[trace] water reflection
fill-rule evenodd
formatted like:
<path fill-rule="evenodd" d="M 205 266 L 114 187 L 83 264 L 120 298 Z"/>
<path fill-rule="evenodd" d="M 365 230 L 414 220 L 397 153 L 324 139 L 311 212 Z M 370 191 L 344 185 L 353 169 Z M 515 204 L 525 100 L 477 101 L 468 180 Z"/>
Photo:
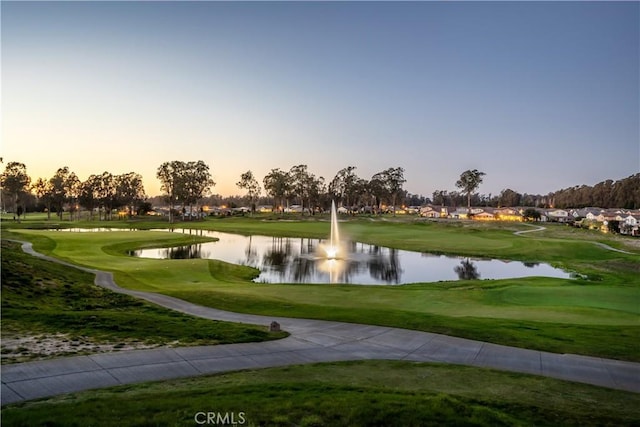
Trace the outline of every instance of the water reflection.
<path fill-rule="evenodd" d="M 369 252 L 369 259 L 367 263 L 371 276 L 387 283 L 392 283 L 396 284 L 400 282 L 402 271 L 398 257 L 398 250 L 390 248 L 382 248 L 378 246 L 371 246 Z"/>
<path fill-rule="evenodd" d="M 217 238 L 219 241 L 162 249 L 147 249 L 130 252 L 133 256 L 168 259 L 185 258 L 207 258 L 254 267 L 260 270 L 260 274 L 255 281 L 266 283 L 343 283 L 379 285 L 454 280 L 496 279 L 517 277 L 540 276 L 570 278 L 568 273 L 545 264 L 495 260 L 462 258 L 406 251 L 355 242 L 349 242 L 344 245 L 346 255 L 338 259 L 327 259 L 322 248 L 326 241 L 317 239 L 256 236 L 243 236 L 234 234 L 192 230 L 188 233 Z"/>
<path fill-rule="evenodd" d="M 202 244 L 193 244 L 195 245 L 173 247 L 169 248 L 162 249 L 162 253 L 164 254 L 163 258 L 168 259 L 186 259 L 201 258 L 205 258 L 202 253 Z"/>
<path fill-rule="evenodd" d="M 455 267 L 454 270 L 458 276 L 459 280 L 475 280 L 480 279 L 480 274 L 477 269 L 474 263 L 468 258 L 460 261 L 460 265 Z"/>

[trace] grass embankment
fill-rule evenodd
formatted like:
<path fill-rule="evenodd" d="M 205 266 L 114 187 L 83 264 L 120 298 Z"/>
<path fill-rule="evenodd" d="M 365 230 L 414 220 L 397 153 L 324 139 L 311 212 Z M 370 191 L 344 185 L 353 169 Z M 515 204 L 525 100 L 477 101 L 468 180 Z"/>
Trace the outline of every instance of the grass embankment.
<path fill-rule="evenodd" d="M 158 307 L 125 295 L 115 293 L 93 285 L 94 275 L 85 272 L 33 257 L 23 253 L 16 243 L 2 241 L 1 279 L 2 283 L 2 362 L 11 362 L 69 354 L 86 353 L 117 349 L 166 345 L 197 345 L 260 341 L 284 337 L 284 333 L 270 333 L 263 327 L 244 325 L 200 319 Z"/>
<path fill-rule="evenodd" d="M 255 284 L 248 281 L 257 273 L 254 269 L 208 260 L 151 260 L 126 257 L 123 252 L 138 245 L 166 244 L 172 234 L 151 232 L 125 233 L 71 233 L 26 231 L 19 233 L 36 241 L 38 249 L 83 265 L 113 271 L 119 284 L 126 287 L 164 293 L 196 303 L 233 311 L 272 315 L 326 319 L 400 327 L 442 333 L 503 344 L 564 353 L 573 353 L 639 361 L 640 315 L 639 257 L 606 250 L 588 242 L 535 237 L 535 232 L 525 236 L 513 236 L 513 229 L 527 229 L 518 224 L 434 223 L 395 223 L 384 221 L 357 220 L 341 224 L 343 232 L 356 240 L 404 249 L 548 262 L 586 274 L 590 279 L 571 280 L 547 278 L 530 278 L 487 281 L 465 281 L 419 284 L 397 287 Z M 318 221 L 288 222 L 242 218 L 200 222 L 192 225 L 248 234 L 326 236 L 330 224 Z"/>
<path fill-rule="evenodd" d="M 502 426 L 532 425 L 543 426 L 635 425 L 640 417 L 640 394 L 625 392 L 547 378 L 472 367 L 389 361 L 367 361 L 322 364 L 248 371 L 196 378 L 118 387 L 8 406 L 2 410 L 2 424 L 14 426 L 56 425 L 73 426 L 95 425 L 108 426 L 147 425 L 197 425 L 195 415 L 200 412 L 226 415 L 249 426 L 267 425 L 272 426 L 449 425 Z M 206 421 L 206 415 L 201 414 L 198 419 Z"/>

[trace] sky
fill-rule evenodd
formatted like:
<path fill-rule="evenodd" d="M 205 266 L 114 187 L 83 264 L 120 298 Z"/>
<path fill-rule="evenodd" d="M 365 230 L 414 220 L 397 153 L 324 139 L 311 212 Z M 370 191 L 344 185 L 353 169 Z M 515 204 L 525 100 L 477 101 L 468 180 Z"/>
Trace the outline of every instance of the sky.
<path fill-rule="evenodd" d="M 271 169 L 307 164 L 309 171 L 330 181 L 337 171 L 350 165 L 364 179 L 389 167 L 404 167 L 407 191 L 428 196 L 435 190 L 453 190 L 461 172 L 473 168 L 487 173 L 478 192 L 497 194 L 506 187 L 522 193 L 543 194 L 567 187 L 627 177 L 640 171 L 640 2 L 17 2 L 1 1 L 1 137 L 0 154 L 5 162 L 22 161 L 31 177 L 50 178 L 59 167 L 67 166 L 83 180 L 92 174 L 137 172 L 143 176 L 149 196 L 161 194 L 156 172 L 162 162 L 174 160 L 203 160 L 210 166 L 218 195 L 245 194 L 236 185 L 242 173 L 250 169 L 260 182 Z"/>

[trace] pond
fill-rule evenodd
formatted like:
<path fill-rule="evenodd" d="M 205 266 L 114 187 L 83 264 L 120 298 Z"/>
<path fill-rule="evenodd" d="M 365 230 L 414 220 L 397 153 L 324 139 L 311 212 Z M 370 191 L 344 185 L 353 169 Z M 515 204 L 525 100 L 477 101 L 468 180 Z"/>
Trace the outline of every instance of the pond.
<path fill-rule="evenodd" d="M 214 259 L 260 269 L 260 274 L 254 281 L 261 283 L 339 283 L 373 285 L 387 285 L 472 279 L 498 279 L 537 276 L 564 278 L 572 277 L 570 273 L 543 263 L 526 263 L 516 261 L 447 256 L 401 250 L 355 242 L 344 243 L 345 256 L 335 259 L 327 259 L 321 249 L 326 240 L 321 239 L 274 237 L 255 235 L 251 236 L 200 230 L 174 230 L 179 232 L 215 238 L 219 241 L 168 248 L 135 250 L 128 254 L 137 257 L 161 259 L 178 259 L 195 258 Z"/>

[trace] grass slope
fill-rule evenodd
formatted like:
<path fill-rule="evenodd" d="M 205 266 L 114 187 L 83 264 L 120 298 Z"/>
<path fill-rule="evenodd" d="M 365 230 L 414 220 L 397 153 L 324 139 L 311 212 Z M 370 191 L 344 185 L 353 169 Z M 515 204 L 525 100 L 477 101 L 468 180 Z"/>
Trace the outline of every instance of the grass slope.
<path fill-rule="evenodd" d="M 513 229 L 527 229 L 521 225 L 458 223 L 446 224 L 356 220 L 342 224 L 343 232 L 358 240 L 412 250 L 473 254 L 536 261 L 545 261 L 577 270 L 591 278 L 575 280 L 540 278 L 448 282 L 391 287 L 254 284 L 248 280 L 256 274 L 255 269 L 208 260 L 155 260 L 131 258 L 123 255 L 126 250 L 142 245 L 147 246 L 177 244 L 193 237 L 157 232 L 70 233 L 20 230 L 21 234 L 34 241 L 38 249 L 83 265 L 113 271 L 119 284 L 131 288 L 164 293 L 196 303 L 233 311 L 262 314 L 337 320 L 408 328 L 442 333 L 499 343 L 562 353 L 566 352 L 639 361 L 640 351 L 636 343 L 640 337 L 640 257 L 609 251 L 585 241 L 556 239 L 548 237 L 513 236 Z M 286 222 L 242 218 L 200 222 L 192 225 L 227 231 L 276 235 L 326 236 L 329 224 L 324 221 Z"/>
<path fill-rule="evenodd" d="M 194 418 L 197 412 L 213 412 L 234 417 L 238 421 L 241 412 L 247 426 L 364 426 L 380 425 L 393 426 L 451 425 L 468 426 L 516 426 L 529 425 L 544 426 L 637 425 L 640 415 L 640 394 L 619 391 L 540 377 L 502 372 L 480 368 L 434 364 L 388 361 L 365 361 L 321 364 L 238 372 L 212 376 L 111 388 L 7 406 L 2 411 L 3 426 L 73 426 L 96 425 L 105 426 L 196 425 Z"/>
<path fill-rule="evenodd" d="M 284 333 L 269 333 L 266 328 L 200 319 L 158 307 L 125 295 L 115 293 L 93 285 L 93 275 L 24 254 L 17 244 L 2 240 L 2 339 L 42 334 L 69 334 L 71 338 L 82 337 L 83 341 L 118 344 L 139 343 L 147 345 L 158 345 L 171 343 L 175 345 L 196 345 L 259 341 L 283 337 Z M 42 356 L 34 354 L 23 348 L 17 361 Z"/>

